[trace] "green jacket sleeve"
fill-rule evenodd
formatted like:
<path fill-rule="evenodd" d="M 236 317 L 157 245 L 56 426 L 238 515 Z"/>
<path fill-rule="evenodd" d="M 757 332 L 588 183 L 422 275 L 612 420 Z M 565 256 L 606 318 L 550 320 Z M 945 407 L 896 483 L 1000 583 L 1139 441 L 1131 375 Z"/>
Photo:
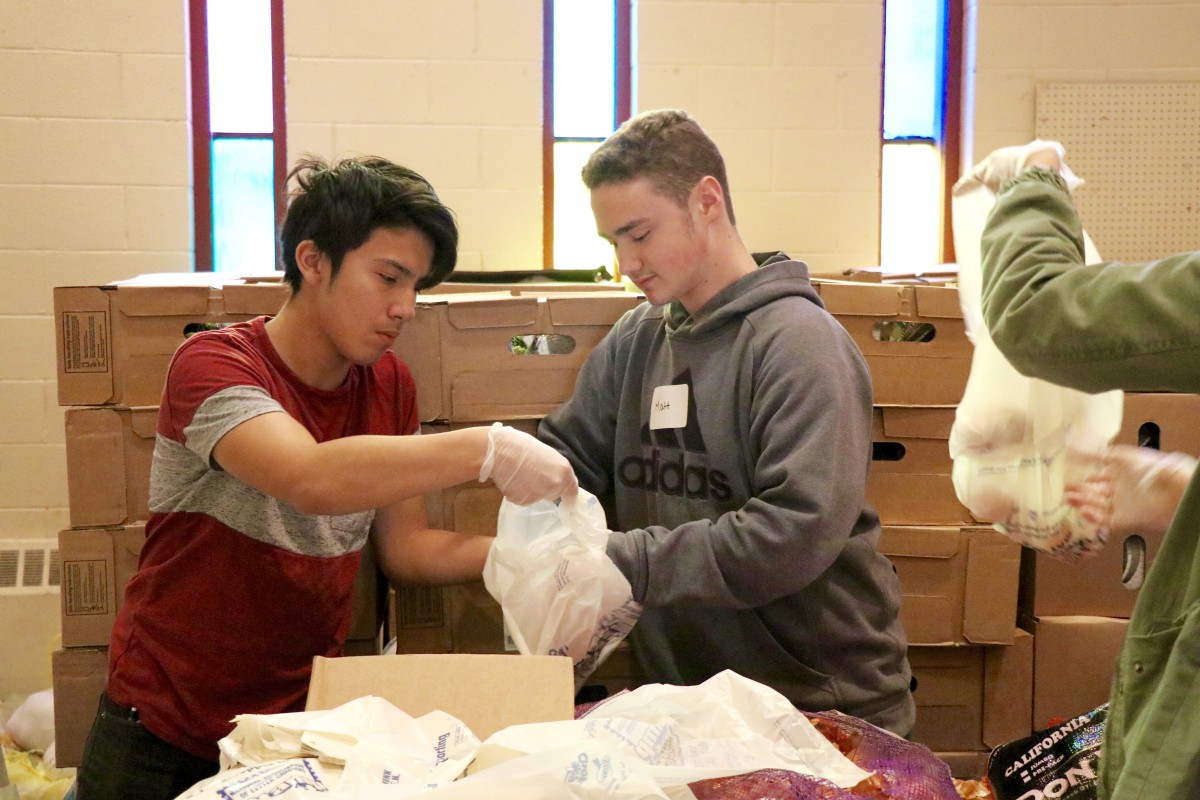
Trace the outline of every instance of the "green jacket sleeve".
<path fill-rule="evenodd" d="M 1082 226 L 1060 177 L 1039 168 L 1024 172 L 1002 190 L 984 228 L 981 245 L 983 315 L 994 342 L 1020 373 L 1090 392 L 1110 390 L 1200 392 L 1200 252 L 1185 253 L 1142 264 L 1108 263 L 1084 266 Z"/>

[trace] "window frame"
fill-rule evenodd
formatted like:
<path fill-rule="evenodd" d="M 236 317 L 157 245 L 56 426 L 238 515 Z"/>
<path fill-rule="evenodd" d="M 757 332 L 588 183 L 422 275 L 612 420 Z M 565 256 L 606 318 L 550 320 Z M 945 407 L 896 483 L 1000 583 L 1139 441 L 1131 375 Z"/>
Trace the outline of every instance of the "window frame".
<path fill-rule="evenodd" d="M 554 145 L 556 141 L 581 141 L 578 137 L 554 137 L 554 0 L 543 0 L 542 127 L 542 198 L 543 202 L 542 227 L 542 270 L 554 270 L 554 202 L 555 198 Z M 612 0 L 614 11 L 614 130 L 631 116 L 633 76 L 632 51 L 632 0 Z"/>
<path fill-rule="evenodd" d="M 952 190 L 961 172 L 961 149 L 965 22 L 964 0 L 943 0 L 945 13 L 942 33 L 944 41 L 941 66 L 943 89 L 938 130 L 934 139 L 916 138 L 887 139 L 883 132 L 883 95 L 881 90 L 880 143 L 882 148 L 888 144 L 921 143 L 932 144 L 938 153 L 940 165 L 938 223 L 939 260 L 943 263 L 954 263 L 955 256 L 951 218 Z M 880 208 L 880 230 L 882 234 L 885 209 Z M 886 48 L 886 25 L 880 55 Z M 881 170 L 880 199 L 884 196 Z M 881 71 L 881 88 L 886 78 Z M 886 0 L 883 12 L 886 20 Z M 882 251 L 876 255 L 882 259 Z"/>
<path fill-rule="evenodd" d="M 272 92 L 272 132 L 268 134 L 230 134 L 211 131 L 208 43 L 208 27 L 207 0 L 187 0 L 187 32 L 190 86 L 189 96 L 192 167 L 193 229 L 193 272 L 210 272 L 214 271 L 214 242 L 211 150 L 213 138 L 270 138 L 273 143 L 273 177 L 275 201 L 274 217 L 278 226 L 286 206 L 287 140 L 284 63 L 285 55 L 283 28 L 283 0 L 270 0 Z M 280 242 L 275 235 L 276 265 L 280 264 Z"/>

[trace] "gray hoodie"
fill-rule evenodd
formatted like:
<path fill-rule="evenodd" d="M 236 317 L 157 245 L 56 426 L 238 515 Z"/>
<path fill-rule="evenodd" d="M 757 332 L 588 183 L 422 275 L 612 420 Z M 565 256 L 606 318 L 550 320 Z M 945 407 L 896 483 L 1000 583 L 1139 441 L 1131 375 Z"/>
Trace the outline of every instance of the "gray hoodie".
<path fill-rule="evenodd" d="M 879 519 L 864 497 L 871 454 L 871 385 L 864 361 L 850 337 L 825 309 L 810 283 L 806 266 L 776 253 L 757 270 L 724 289 L 691 318 L 677 302 L 664 307 L 643 304 L 627 313 L 590 355 L 580 373 L 573 397 L 542 421 L 539 437 L 565 454 L 575 466 L 581 485 L 605 502 L 611 533 L 607 550 L 645 608 L 629 639 L 649 681 L 691 686 L 727 668 L 776 689 L 804 711 L 836 709 L 906 736 L 916 720 L 904 632 L 898 618 L 900 591 L 893 565 L 878 551 Z M 675 393 L 657 398 L 672 405 L 652 413 L 656 388 L 670 386 Z"/>

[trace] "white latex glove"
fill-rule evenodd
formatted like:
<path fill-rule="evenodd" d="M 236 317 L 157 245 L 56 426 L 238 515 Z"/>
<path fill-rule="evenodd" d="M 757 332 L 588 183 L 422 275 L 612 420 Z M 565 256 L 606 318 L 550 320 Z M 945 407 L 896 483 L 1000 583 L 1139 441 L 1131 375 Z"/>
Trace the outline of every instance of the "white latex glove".
<path fill-rule="evenodd" d="M 1162 452 L 1149 448 L 1126 445 L 1115 445 L 1108 450 L 1095 473 L 1079 486 L 1067 488 L 1066 497 L 1068 503 L 1078 508 L 1085 518 L 1122 536 L 1135 533 L 1150 534 L 1164 534 L 1172 521 L 1184 491 L 1197 467 L 1197 459 L 1185 454 L 1176 452 Z"/>
<path fill-rule="evenodd" d="M 994 194 L 998 193 L 1002 185 L 1030 166 L 1042 166 L 1060 173 L 1072 191 L 1084 182 L 1075 176 L 1066 165 L 1064 161 L 1065 150 L 1061 143 L 1048 140 L 1034 140 L 1028 144 L 999 148 L 973 167 L 967 178 L 976 180 L 984 185 Z"/>
<path fill-rule="evenodd" d="M 506 498 L 519 505 L 527 505 L 540 500 L 554 500 L 560 497 L 573 497 L 579 488 L 572 466 L 562 454 L 528 434 L 497 422 L 489 429 L 487 450 L 479 475 L 480 482 L 491 479 Z"/>

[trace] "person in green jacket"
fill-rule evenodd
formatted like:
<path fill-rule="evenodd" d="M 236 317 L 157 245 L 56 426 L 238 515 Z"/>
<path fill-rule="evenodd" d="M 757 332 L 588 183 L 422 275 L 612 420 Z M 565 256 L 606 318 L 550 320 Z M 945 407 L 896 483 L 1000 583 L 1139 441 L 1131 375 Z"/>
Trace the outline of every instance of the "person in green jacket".
<path fill-rule="evenodd" d="M 1064 178 L 1061 145 L 1037 142 L 992 153 L 973 172 L 999 194 L 981 237 L 982 312 L 994 342 L 1018 372 L 1088 392 L 1112 390 L 1200 393 L 1200 252 L 1183 253 L 1142 264 L 1106 263 L 1084 267 L 1083 229 Z M 1099 797 L 1103 800 L 1200 798 L 1200 498 L 1194 458 L 1121 445 L 1112 449 L 1092 481 L 1074 489 L 1071 500 L 1115 532 L 1163 530 L 1166 536 L 1137 599 L 1117 664 L 1101 755 Z"/>

